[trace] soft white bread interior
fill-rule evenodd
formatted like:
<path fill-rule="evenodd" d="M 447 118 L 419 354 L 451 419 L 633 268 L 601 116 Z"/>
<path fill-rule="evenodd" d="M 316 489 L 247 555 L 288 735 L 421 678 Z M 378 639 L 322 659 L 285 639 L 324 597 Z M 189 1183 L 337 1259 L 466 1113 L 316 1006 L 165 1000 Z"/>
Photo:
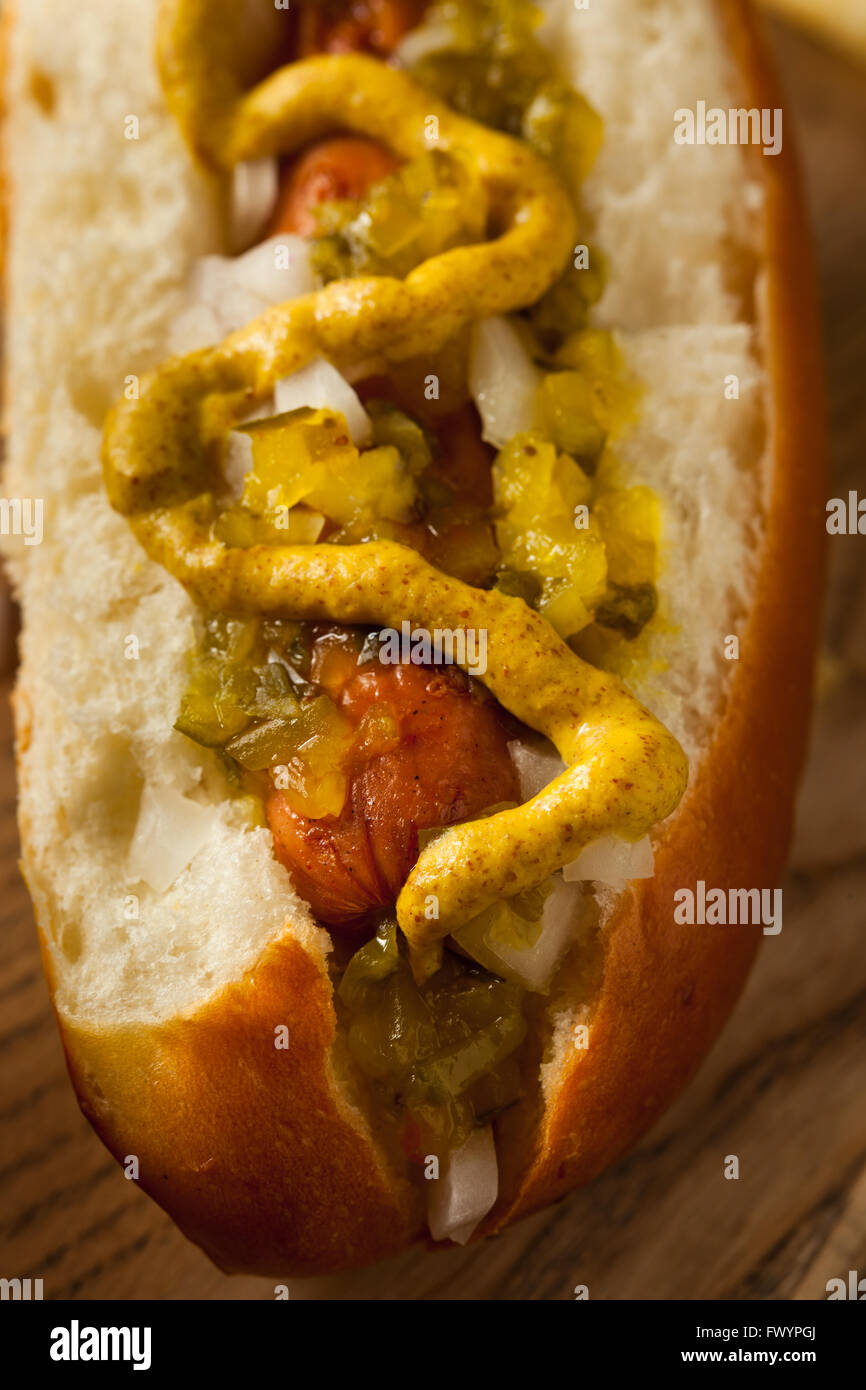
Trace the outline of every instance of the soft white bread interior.
<path fill-rule="evenodd" d="M 112 0 L 30 0 L 17 8 L 9 39 L 7 159 L 12 214 L 7 263 L 7 495 L 45 499 L 44 541 L 39 546 L 5 543 L 25 617 L 18 696 L 23 864 L 34 899 L 61 1023 L 92 1035 L 113 1026 L 154 1026 L 210 1005 L 228 984 L 245 980 L 272 944 L 290 937 L 302 945 L 322 977 L 329 943 L 271 853 L 270 839 L 173 725 L 195 630 L 195 607 L 172 578 L 148 560 L 103 493 L 99 456 L 102 416 L 128 380 L 160 361 L 194 261 L 206 251 L 224 250 L 219 192 L 195 169 L 161 97 L 153 56 L 156 0 L 120 7 Z M 644 385 L 639 419 L 619 447 L 632 479 L 654 488 L 663 507 L 662 620 L 632 687 L 684 743 L 697 775 L 730 679 L 724 637 L 741 631 L 754 586 L 767 491 L 766 377 L 754 316 L 762 191 L 741 148 L 678 146 L 672 138 L 676 107 L 740 105 L 740 89 L 713 0 L 614 0 L 577 11 L 570 0 L 547 0 L 545 33 L 605 122 L 605 147 L 585 189 L 590 241 L 604 248 L 611 274 L 595 322 L 616 330 L 628 366 Z M 128 850 L 144 786 L 170 788 L 212 810 L 212 831 L 169 890 L 158 894 L 130 876 Z M 560 996 L 544 1066 L 547 1098 L 553 1104 L 570 1024 L 587 999 Z M 366 1133 L 363 1116 L 351 1111 L 346 1122 Z M 725 397 L 729 379 L 739 381 L 738 399 Z M 139 900 L 137 919 L 124 908 L 131 894 Z"/>
<path fill-rule="evenodd" d="M 34 713 L 30 745 L 22 755 L 21 817 L 26 828 L 25 865 L 56 968 L 59 1009 L 89 1016 L 172 1015 L 248 967 L 289 918 L 312 951 L 326 944 L 270 851 L 270 836 L 243 819 L 218 785 L 205 786 L 201 759 L 189 740 L 171 730 L 185 679 L 184 657 L 194 640 L 194 607 L 175 580 L 148 560 L 105 498 L 99 457 L 102 418 L 130 374 L 141 374 L 166 356 L 165 338 L 194 258 L 219 245 L 220 227 L 214 189 L 197 173 L 162 100 L 153 58 L 155 5 L 84 4 L 72 12 L 49 0 L 19 10 L 11 34 L 7 147 L 13 212 L 7 272 L 8 494 L 45 499 L 43 545 L 19 549 L 11 564 L 27 619 L 21 645 L 20 697 Z M 148 781 L 214 805 L 213 835 L 168 893 L 158 895 L 129 880 L 126 859 L 142 786 Z M 125 915 L 124 900 L 135 892 L 141 901 L 138 920 Z"/>

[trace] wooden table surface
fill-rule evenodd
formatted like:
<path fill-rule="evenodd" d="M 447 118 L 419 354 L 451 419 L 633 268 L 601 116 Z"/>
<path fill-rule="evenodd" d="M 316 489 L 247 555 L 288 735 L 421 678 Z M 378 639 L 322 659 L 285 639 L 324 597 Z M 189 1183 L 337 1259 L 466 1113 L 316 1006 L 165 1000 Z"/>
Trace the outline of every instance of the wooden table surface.
<path fill-rule="evenodd" d="M 749 986 L 719 1043 L 687 1093 L 634 1154 L 587 1190 L 483 1246 L 436 1255 L 414 1253 L 360 1275 L 291 1284 L 294 1299 L 570 1299 L 576 1284 L 588 1284 L 591 1299 L 822 1298 L 828 1279 L 866 1268 L 866 745 L 866 538 L 833 539 L 822 689 L 785 900 L 784 931 L 766 942 Z M 256 1299 L 274 1296 L 269 1280 L 224 1277 L 121 1172 L 83 1121 L 69 1086 L 40 968 L 29 902 L 17 871 L 13 774 L 6 698 L 0 698 L 0 1007 L 0 1275 L 42 1277 L 46 1298 Z M 835 473 L 833 496 L 866 491 L 866 206 L 863 189 L 863 152 L 866 147 L 866 74 L 793 32 L 776 25 L 771 32 L 790 95 L 787 112 L 797 116 L 815 220 L 823 280 Z M 740 1181 L 725 1181 L 722 1169 L 727 1154 L 740 1156 Z"/>

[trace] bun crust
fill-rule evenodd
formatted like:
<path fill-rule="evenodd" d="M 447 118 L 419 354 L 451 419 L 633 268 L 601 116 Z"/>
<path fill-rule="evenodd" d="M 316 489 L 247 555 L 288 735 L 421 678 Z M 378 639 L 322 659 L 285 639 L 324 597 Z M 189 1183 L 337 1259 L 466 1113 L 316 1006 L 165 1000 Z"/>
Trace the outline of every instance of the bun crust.
<path fill-rule="evenodd" d="M 408 1245 L 424 1224 L 423 1198 L 396 1168 L 391 1169 L 350 1119 L 327 1062 L 335 1031 L 329 988 L 306 950 L 287 936 L 273 943 L 248 977 L 227 986 L 199 1010 L 161 1025 L 85 1031 L 63 1026 L 67 1064 L 84 1113 L 110 1151 L 124 1163 L 132 1142 L 140 1163 L 140 1184 L 173 1218 L 183 1232 L 227 1272 L 308 1275 L 375 1262 Z M 289 1028 L 288 1048 L 276 1048 L 277 1029 Z"/>
<path fill-rule="evenodd" d="M 769 887 L 776 883 L 788 851 L 796 787 L 805 751 L 822 589 L 827 451 L 816 281 L 794 151 L 787 139 L 778 157 L 754 156 L 766 195 L 763 248 L 764 298 L 759 321 L 770 382 L 771 491 L 759 573 L 739 659 L 713 743 L 690 790 L 664 828 L 656 853 L 655 878 L 634 884 L 604 933 L 603 983 L 591 1021 L 592 1043 L 583 1054 L 577 1049 L 561 1090 L 533 1136 L 510 1115 L 501 1120 L 502 1196 L 482 1230 L 494 1231 L 594 1178 L 632 1146 L 674 1100 L 709 1050 L 741 991 L 761 940 L 762 926 L 681 926 L 674 922 L 674 892 L 703 880 L 708 888 Z M 781 107 L 778 84 L 749 0 L 719 0 L 750 106 Z"/>
<path fill-rule="evenodd" d="M 632 886 L 603 930 L 599 988 L 591 1014 L 591 1046 L 568 1050 L 544 1114 L 533 1095 L 497 1122 L 501 1198 L 473 1239 L 496 1230 L 592 1179 L 637 1141 L 683 1087 L 715 1039 L 742 987 L 760 941 L 761 927 L 678 926 L 673 920 L 674 892 L 701 879 L 712 887 L 771 887 L 784 859 L 806 731 L 820 593 L 824 498 L 824 450 L 817 322 L 807 241 L 790 145 L 775 159 L 755 157 L 755 171 L 766 189 L 762 342 L 772 385 L 772 489 L 754 598 L 713 743 L 683 803 L 656 844 L 656 877 Z M 284 1276 L 338 1271 L 378 1261 L 425 1237 L 423 1193 L 347 1098 L 347 1084 L 329 1057 L 336 1029 L 325 969 L 294 939 L 289 925 L 247 974 L 166 1023 L 90 1027 L 57 1015 L 69 1069 L 83 1112 L 119 1162 L 137 1155 L 140 1184 L 223 1270 Z M 762 107 L 781 105 L 747 0 L 718 0 L 751 102 Z M 50 891 L 31 877 L 46 967 L 52 985 Z M 20 757 L 29 742 L 30 711 L 22 693 L 15 704 L 21 780 L 31 775 Z M 275 1029 L 289 1026 L 289 1048 L 275 1047 Z M 21 827 L 25 853 L 30 831 L 25 817 Z"/>

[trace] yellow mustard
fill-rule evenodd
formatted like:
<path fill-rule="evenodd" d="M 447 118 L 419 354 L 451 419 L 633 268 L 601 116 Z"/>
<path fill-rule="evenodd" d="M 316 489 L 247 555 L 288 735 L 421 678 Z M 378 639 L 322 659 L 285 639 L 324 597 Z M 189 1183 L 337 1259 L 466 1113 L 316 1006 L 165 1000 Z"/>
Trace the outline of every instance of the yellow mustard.
<path fill-rule="evenodd" d="M 522 143 L 458 116 L 402 73 L 362 55 L 317 57 L 293 63 L 245 94 L 232 78 L 231 56 L 209 0 L 170 0 L 161 11 L 160 60 L 166 96 L 187 138 L 202 157 L 225 171 L 241 160 L 290 151 L 338 129 L 363 133 L 408 159 L 430 148 L 431 117 L 438 123 L 437 147 L 455 153 L 473 167 L 489 201 L 493 240 L 434 256 L 402 280 L 376 276 L 335 282 L 315 294 L 276 307 L 218 346 L 170 361 L 142 380 L 138 399 L 119 401 L 107 420 L 103 448 L 104 475 L 111 504 L 127 516 L 140 543 L 208 609 L 242 615 L 267 614 L 397 627 L 405 620 L 426 628 L 487 630 L 487 670 L 481 679 L 504 707 L 554 742 L 568 769 L 530 803 L 449 830 L 423 850 L 398 899 L 397 914 L 419 977 L 436 970 L 444 937 L 498 899 L 521 893 L 575 857 L 584 845 L 609 832 L 636 841 L 676 807 L 686 786 L 688 761 L 675 739 L 615 678 L 581 661 L 540 616 L 519 599 L 473 588 L 433 568 L 416 552 L 395 542 L 235 549 L 213 539 L 222 440 L 266 398 L 277 381 L 321 354 L 339 366 L 370 358 L 398 361 L 441 349 L 464 324 L 534 303 L 559 276 L 575 241 L 573 205 L 547 164 Z"/>

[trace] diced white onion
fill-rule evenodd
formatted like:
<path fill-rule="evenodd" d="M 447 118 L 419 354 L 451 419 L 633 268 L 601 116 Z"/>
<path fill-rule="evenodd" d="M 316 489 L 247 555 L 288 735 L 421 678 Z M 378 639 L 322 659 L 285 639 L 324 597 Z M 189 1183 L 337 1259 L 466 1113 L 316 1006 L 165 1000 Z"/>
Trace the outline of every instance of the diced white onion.
<path fill-rule="evenodd" d="M 532 946 L 511 946 L 489 937 L 490 929 L 484 926 L 483 921 L 470 922 L 453 934 L 459 945 L 481 965 L 535 993 L 547 992 L 557 964 L 565 949 L 574 938 L 580 924 L 584 903 L 583 889 L 555 875 L 553 888 L 545 900 L 540 934 Z"/>
<path fill-rule="evenodd" d="M 245 326 L 269 308 L 311 292 L 316 286 L 308 242 L 299 237 L 281 233 L 237 257 L 210 255 L 199 258 L 194 265 L 187 290 L 187 301 L 174 320 L 168 332 L 172 352 L 183 354 L 214 344 L 229 334 Z"/>
<path fill-rule="evenodd" d="M 275 412 L 273 396 L 269 396 L 255 411 L 245 416 L 239 427 L 228 434 L 223 463 L 223 474 L 235 497 L 239 499 L 242 494 L 246 478 L 253 466 L 253 448 L 251 436 L 243 431 L 242 425 L 273 416 Z"/>
<path fill-rule="evenodd" d="M 533 798 L 566 770 L 566 765 L 552 746 L 538 746 L 519 739 L 508 743 L 508 750 L 517 774 L 522 799 L 525 801 Z"/>
<path fill-rule="evenodd" d="M 277 382 L 275 389 L 275 403 L 278 414 L 305 406 L 330 409 L 343 414 L 353 441 L 358 448 L 365 447 L 372 441 L 372 422 L 355 391 L 335 367 L 324 358 L 317 357 L 304 368 Z"/>
<path fill-rule="evenodd" d="M 563 869 L 563 878 L 570 883 L 590 880 L 603 883 L 621 891 L 628 882 L 637 879 L 646 879 L 654 876 L 654 855 L 649 835 L 634 843 L 613 835 L 601 837 L 587 846 L 575 860 Z"/>
<path fill-rule="evenodd" d="M 178 347 L 178 339 L 184 335 L 190 337 L 190 324 L 203 340 L 197 346 L 207 345 L 243 327 L 272 306 L 294 299 L 313 290 L 316 284 L 311 262 L 309 244 L 302 238 L 284 234 L 264 242 L 239 257 L 208 255 L 200 258 L 194 265 L 188 289 L 189 301 L 175 321 L 172 331 L 172 345 L 175 351 L 193 349 Z"/>
<path fill-rule="evenodd" d="M 211 837 L 218 822 L 218 812 L 213 808 L 206 808 L 164 785 L 154 786 L 147 784 L 142 791 L 138 818 L 128 856 L 128 867 L 133 878 L 142 880 L 158 893 L 165 892 Z"/>
<path fill-rule="evenodd" d="M 536 393 L 542 377 L 539 369 L 535 367 L 516 330 L 504 317 L 484 319 L 475 324 L 472 335 L 469 370 L 469 388 L 482 420 L 483 439 L 499 449 L 517 434 L 532 430 L 534 422 Z"/>
<path fill-rule="evenodd" d="M 235 166 L 232 176 L 231 199 L 231 232 L 232 244 L 236 251 L 244 251 L 256 241 L 269 220 L 277 201 L 279 184 L 279 168 L 276 157 L 268 156 L 262 158 L 241 162 Z"/>
<path fill-rule="evenodd" d="M 213 255 L 202 257 L 194 266 L 190 284 L 191 301 L 193 306 L 206 309 L 214 318 L 218 335 L 216 341 L 243 327 L 261 314 L 272 303 L 243 283 L 239 269 L 240 263 L 245 257 L 234 259 Z"/>
<path fill-rule="evenodd" d="M 492 1129 L 488 1126 L 475 1131 L 463 1145 L 452 1152 L 444 1162 L 438 1179 L 431 1179 L 428 1200 L 428 1222 L 433 1240 L 450 1240 L 460 1245 L 466 1244 L 478 1224 L 494 1205 L 498 1192 L 498 1166 Z"/>
<path fill-rule="evenodd" d="M 234 281 L 242 288 L 259 297 L 267 307 L 311 293 L 316 287 L 315 273 L 312 266 L 310 243 L 304 238 L 285 233 L 281 233 L 261 243 L 241 256 L 229 261 Z"/>

